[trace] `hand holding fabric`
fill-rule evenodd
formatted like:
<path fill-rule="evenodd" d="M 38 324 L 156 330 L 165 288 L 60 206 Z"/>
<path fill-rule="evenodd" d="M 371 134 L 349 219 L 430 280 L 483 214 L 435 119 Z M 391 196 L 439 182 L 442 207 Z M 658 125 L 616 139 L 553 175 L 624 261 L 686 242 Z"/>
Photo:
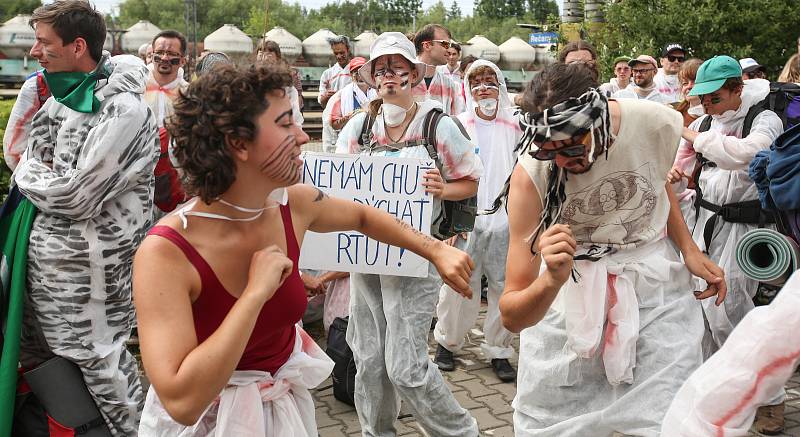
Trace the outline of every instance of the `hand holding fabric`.
<path fill-rule="evenodd" d="M 701 278 L 707 282 L 708 286 L 704 291 L 695 291 L 695 295 L 698 300 L 705 299 L 717 295 L 715 303 L 718 306 L 722 304 L 727 293 L 727 286 L 724 277 L 724 271 L 704 254 L 698 251 L 684 255 L 685 264 L 692 274 Z"/>
<path fill-rule="evenodd" d="M 542 233 L 539 243 L 539 247 L 540 253 L 547 267 L 542 276 L 547 279 L 552 280 L 554 284 L 560 287 L 569 279 L 573 265 L 573 259 L 577 245 L 569 225 L 557 224 L 550 227 Z"/>

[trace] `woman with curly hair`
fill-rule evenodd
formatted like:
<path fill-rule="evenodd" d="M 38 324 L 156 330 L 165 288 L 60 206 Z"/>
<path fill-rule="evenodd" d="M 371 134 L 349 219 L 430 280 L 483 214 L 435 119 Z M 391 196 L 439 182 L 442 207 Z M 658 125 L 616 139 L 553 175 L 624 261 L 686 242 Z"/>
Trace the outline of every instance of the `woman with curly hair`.
<path fill-rule="evenodd" d="M 141 436 L 194 436 L 219 435 L 276 436 L 317 436 L 313 401 L 308 390 L 326 379 L 333 363 L 297 325 L 304 311 L 307 299 L 298 271 L 299 251 L 306 231 L 323 232 L 354 230 L 378 240 L 414 251 L 432 261 L 447 284 L 468 295 L 472 262 L 466 254 L 418 232 L 388 214 L 354 202 L 328 197 L 312 186 L 298 184 L 302 167 L 300 148 L 309 138 L 292 119 L 291 105 L 285 90 L 292 84 L 288 68 L 278 64 L 241 67 L 226 65 L 213 69 L 192 84 L 177 100 L 169 129 L 175 141 L 175 156 L 185 175 L 187 191 L 198 196 L 186 206 L 161 220 L 144 240 L 135 257 L 133 283 L 143 364 L 152 385 L 147 397 L 139 431 Z"/>

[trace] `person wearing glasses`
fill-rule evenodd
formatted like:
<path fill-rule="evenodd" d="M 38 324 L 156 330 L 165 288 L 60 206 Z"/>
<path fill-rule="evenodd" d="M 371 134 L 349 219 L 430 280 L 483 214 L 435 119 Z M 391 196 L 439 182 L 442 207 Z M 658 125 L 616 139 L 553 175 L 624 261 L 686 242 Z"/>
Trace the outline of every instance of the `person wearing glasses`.
<path fill-rule="evenodd" d="M 604 92 L 609 96 L 620 90 L 628 87 L 631 82 L 631 68 L 627 63 L 632 59 L 626 56 L 621 56 L 614 59 L 614 73 L 615 77 L 611 78 L 608 82 L 601 85 L 600 90 Z"/>
<path fill-rule="evenodd" d="M 429 436 L 477 437 L 479 431 L 475 420 L 455 399 L 437 367 L 429 358 L 427 340 L 439 295 L 441 282 L 432 269 L 424 278 L 354 273 L 350 275 L 350 316 L 346 341 L 352 350 L 357 369 L 354 394 L 356 408 L 364 436 L 396 436 L 395 421 L 400 410 L 400 399 Z M 423 80 L 427 65 L 416 58 L 414 45 L 400 32 L 384 32 L 371 46 L 370 60 L 358 70 L 363 80 L 378 90 L 378 98 L 371 101 L 366 110 L 355 115 L 344 127 L 338 138 L 337 149 L 356 154 L 405 158 L 431 159 L 425 140 L 424 122 L 431 111 L 441 108 L 439 102 L 431 100 L 415 101 L 411 89 Z M 462 132 L 451 117 L 441 117 L 435 131 L 437 166 L 426 173 L 422 184 L 432 197 L 433 205 L 432 217 L 439 217 L 442 200 L 460 200 L 476 195 L 483 167 L 475 151 L 475 145 Z M 459 293 L 471 298 L 472 292 Z M 361 135 L 366 127 L 368 139 Z M 433 219 L 432 229 L 439 224 Z M 466 286 L 470 277 L 463 277 Z"/>
<path fill-rule="evenodd" d="M 545 68 L 528 85 L 524 94 L 519 161 L 506 188 L 509 223 L 509 246 L 504 289 L 499 309 L 506 329 L 520 333 L 520 352 L 514 418 L 515 436 L 610 435 L 617 433 L 637 435 L 658 435 L 663 415 L 682 383 L 702 363 L 701 342 L 704 328 L 700 309 L 695 300 L 715 297 L 718 305 L 726 294 L 723 272 L 696 247 L 666 181 L 681 135 L 682 121 L 679 113 L 666 106 L 643 100 L 611 100 L 597 89 L 597 80 L 586 65 L 556 63 Z M 708 288 L 698 291 L 691 285 L 692 273 L 708 280 Z"/>
<path fill-rule="evenodd" d="M 669 103 L 678 102 L 681 98 L 681 86 L 678 74 L 686 58 L 686 51 L 680 44 L 674 43 L 669 43 L 663 49 L 660 61 L 662 68 L 659 70 L 654 79 L 658 91 L 672 99 Z"/>
<path fill-rule="evenodd" d="M 182 73 L 186 60 L 187 40 L 181 33 L 175 30 L 164 30 L 156 35 L 153 40 L 153 53 L 150 74 L 148 78 L 144 98 L 153 111 L 159 128 L 164 127 L 165 121 L 172 113 L 172 103 L 177 97 L 179 92 L 188 86 L 188 82 L 183 78 Z"/>
<path fill-rule="evenodd" d="M 654 81 L 654 78 L 658 69 L 654 58 L 648 55 L 641 55 L 629 61 L 633 77 L 633 85 L 612 94 L 612 97 L 616 99 L 636 99 L 647 100 L 659 103 L 668 104 L 674 102 L 673 98 L 658 91 L 658 88 Z"/>
<path fill-rule="evenodd" d="M 427 24 L 415 35 L 414 44 L 418 60 L 427 65 L 423 80 L 412 89 L 415 101 L 432 100 L 440 102 L 446 115 L 456 116 L 465 110 L 465 104 L 461 91 L 461 86 L 448 75 L 436 68 L 448 63 L 448 51 L 452 44 L 450 31 L 439 24 Z"/>
<path fill-rule="evenodd" d="M 509 97 L 504 76 L 495 64 L 485 60 L 478 60 L 467 70 L 465 84 L 470 91 L 467 98 L 467 111 L 457 116 L 476 145 L 476 152 L 484 165 L 485 173 L 478 188 L 478 210 L 492 210 L 493 203 L 516 163 L 515 147 L 522 133 Z M 508 241 L 508 220 L 504 208 L 497 208 L 493 214 L 477 216 L 473 232 L 454 237 L 450 240 L 456 247 L 464 249 L 473 259 L 476 265 L 471 278 L 472 290 L 481 290 L 481 275 L 486 275 L 488 282 L 488 307 L 483 329 L 485 340 L 480 346 L 497 377 L 504 382 L 512 382 L 516 377 L 516 372 L 509 362 L 514 353 L 511 343 L 513 335 L 501 325 L 498 303 L 503 287 Z M 471 299 L 465 299 L 455 294 L 449 286 L 443 284 L 437 307 L 438 320 L 433 333 L 438 345 L 434 361 L 442 371 L 453 371 L 455 367 L 454 355 L 464 346 L 467 333 L 476 323 L 481 305 L 481 295 L 476 292 Z"/>

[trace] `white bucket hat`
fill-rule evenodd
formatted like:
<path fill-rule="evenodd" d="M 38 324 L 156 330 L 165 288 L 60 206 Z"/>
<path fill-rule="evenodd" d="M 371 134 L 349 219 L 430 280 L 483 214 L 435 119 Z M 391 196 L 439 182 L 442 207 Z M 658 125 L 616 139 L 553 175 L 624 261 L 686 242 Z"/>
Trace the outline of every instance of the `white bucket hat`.
<path fill-rule="evenodd" d="M 377 86 L 372 76 L 372 64 L 379 58 L 386 55 L 397 54 L 402 56 L 410 62 L 417 70 L 417 79 L 411 85 L 415 86 L 424 79 L 426 68 L 426 64 L 416 59 L 414 45 L 405 35 L 399 32 L 383 32 L 372 44 L 370 50 L 370 60 L 358 71 L 365 82 L 370 86 L 376 88 Z"/>

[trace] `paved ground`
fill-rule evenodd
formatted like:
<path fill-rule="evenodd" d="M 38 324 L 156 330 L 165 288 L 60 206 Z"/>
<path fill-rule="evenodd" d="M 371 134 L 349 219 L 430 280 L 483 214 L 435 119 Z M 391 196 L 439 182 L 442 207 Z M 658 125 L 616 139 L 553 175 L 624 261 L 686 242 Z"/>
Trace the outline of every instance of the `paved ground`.
<path fill-rule="evenodd" d="M 443 373 L 449 386 L 458 401 L 477 419 L 482 435 L 493 436 L 513 436 L 511 403 L 517 389 L 513 383 L 503 383 L 498 380 L 489 366 L 481 357 L 479 343 L 483 338 L 482 332 L 475 327 L 470 334 L 471 342 L 457 358 L 457 370 Z M 320 437 L 355 436 L 360 435 L 359 422 L 354 408 L 336 400 L 333 396 L 329 378 L 314 394 L 317 407 L 316 416 Z M 800 437 L 800 374 L 796 374 L 787 385 L 786 432 L 783 436 Z M 426 436 L 412 416 L 401 410 L 401 418 L 397 424 L 398 434 L 402 436 Z M 429 340 L 429 353 L 432 359 L 435 351 L 435 343 L 430 335 Z M 313 334 L 319 334 L 322 328 L 311 325 L 308 330 Z M 482 326 L 482 319 L 485 311 L 482 310 L 478 326 Z M 514 343 L 514 347 L 518 350 L 519 345 L 518 338 Z M 516 358 L 511 361 L 515 368 L 517 364 Z M 760 436 L 756 432 L 750 436 Z"/>

